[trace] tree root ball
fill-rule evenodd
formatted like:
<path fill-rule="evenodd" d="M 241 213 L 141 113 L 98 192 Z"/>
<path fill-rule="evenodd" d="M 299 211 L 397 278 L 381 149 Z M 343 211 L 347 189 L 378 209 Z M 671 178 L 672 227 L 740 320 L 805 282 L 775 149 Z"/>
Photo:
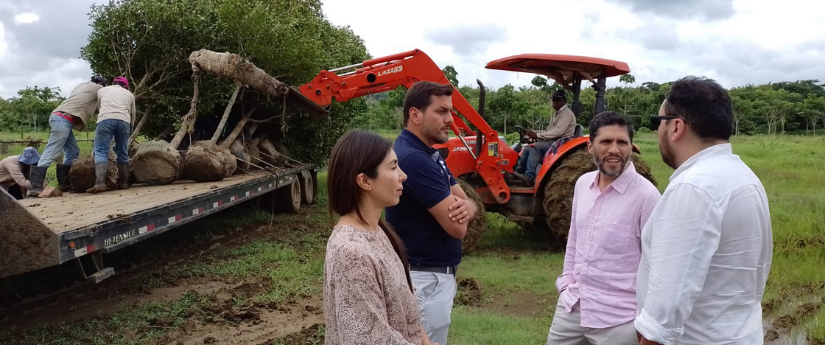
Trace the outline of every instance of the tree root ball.
<path fill-rule="evenodd" d="M 481 198 L 472 186 L 465 181 L 457 178 L 457 182 L 465 193 L 476 206 L 478 210 L 477 215 L 471 219 L 468 225 L 467 231 L 462 242 L 462 252 L 470 252 L 475 249 L 484 233 L 487 225 L 486 212 Z"/>
<path fill-rule="evenodd" d="M 69 179 L 73 190 L 77 192 L 84 192 L 94 186 L 96 181 L 96 176 L 94 158 L 92 153 L 90 155 L 77 160 L 73 163 L 69 173 Z M 106 183 L 108 189 L 113 190 L 117 188 L 118 168 L 117 170 L 116 155 L 110 149 Z"/>
<path fill-rule="evenodd" d="M 191 145 L 187 151 L 183 163 L 183 176 L 188 179 L 198 182 L 215 182 L 231 175 L 236 168 L 236 158 L 228 149 L 220 148 L 216 145 L 208 141 L 200 141 Z"/>
<path fill-rule="evenodd" d="M 280 167 L 285 166 L 287 161 L 285 157 L 276 149 L 275 145 L 267 139 L 264 139 L 259 142 L 258 147 L 262 159 L 266 162 L 272 165 Z"/>
<path fill-rule="evenodd" d="M 236 159 L 237 168 L 234 173 L 240 173 L 246 171 L 250 169 L 250 157 L 246 151 L 246 147 L 239 141 L 234 141 L 229 149 L 232 154 Z"/>
<path fill-rule="evenodd" d="M 131 170 L 134 174 L 138 182 L 142 182 L 151 185 L 169 184 L 180 178 L 180 173 L 182 161 L 181 155 L 178 152 L 170 143 L 160 140 L 142 143 L 132 158 L 131 165 Z"/>
<path fill-rule="evenodd" d="M 246 152 L 250 160 L 250 162 L 259 166 L 265 166 L 261 162 L 261 157 L 258 145 L 261 140 L 256 138 L 251 141 L 244 144 Z"/>

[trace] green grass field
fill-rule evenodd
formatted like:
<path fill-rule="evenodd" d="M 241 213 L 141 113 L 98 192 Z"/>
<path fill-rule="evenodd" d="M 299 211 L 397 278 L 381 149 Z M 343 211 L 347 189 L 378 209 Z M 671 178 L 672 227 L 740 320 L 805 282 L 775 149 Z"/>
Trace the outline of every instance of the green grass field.
<path fill-rule="evenodd" d="M 822 302 L 825 291 L 825 187 L 817 179 L 825 169 L 825 137 L 785 136 L 734 137 L 733 148 L 761 179 L 769 195 L 774 236 L 774 258 L 764 302 L 766 319 L 779 320 L 785 332 L 805 332 L 812 341 L 825 342 L 825 309 Z M 237 228 L 258 228 L 263 235 L 244 234 L 238 245 L 226 245 L 203 251 L 194 259 L 155 268 L 137 281 L 152 289 L 206 279 L 263 282 L 263 289 L 247 294 L 233 295 L 232 309 L 271 303 L 281 304 L 321 295 L 324 247 L 332 222 L 326 209 L 326 174 L 319 175 L 319 204 L 303 209 L 299 215 L 270 215 L 250 209 L 238 209 L 225 216 L 212 217 L 187 226 L 198 230 L 191 240 L 197 243 L 218 233 Z M 495 214 L 488 214 L 488 227 L 476 251 L 466 254 L 456 276 L 461 283 L 453 313 L 449 341 L 450 345 L 509 344 L 544 344 L 556 304 L 555 280 L 562 270 L 563 253 L 548 251 L 546 244 L 529 239 L 519 227 Z M 0 336 L 13 344 L 79 344 L 83 343 L 132 344 L 152 343 L 164 336 L 185 329 L 187 323 L 202 322 L 217 317 L 203 311 L 215 303 L 213 295 L 184 293 L 176 300 L 164 303 L 150 302 L 126 307 L 110 316 L 84 319 L 64 324 L 52 324 L 30 329 L 19 337 Z M 662 191 L 666 188 L 672 170 L 660 160 L 655 133 L 640 133 L 636 140 Z M 141 249 L 141 255 L 152 257 L 152 246 Z M 173 321 L 160 328 L 156 326 L 158 319 Z M 122 329 L 134 330 L 130 337 L 123 337 Z M 396 133 L 382 132 L 385 137 L 393 140 Z M 301 344 L 319 343 L 314 338 Z"/>

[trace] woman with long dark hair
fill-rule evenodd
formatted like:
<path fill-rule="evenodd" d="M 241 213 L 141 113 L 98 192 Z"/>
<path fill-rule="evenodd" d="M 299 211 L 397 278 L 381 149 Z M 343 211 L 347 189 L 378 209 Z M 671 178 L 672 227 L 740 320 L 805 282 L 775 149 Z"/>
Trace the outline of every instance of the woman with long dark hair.
<path fill-rule="evenodd" d="M 324 272 L 325 343 L 337 345 L 348 344 L 377 344 L 430 345 L 422 326 L 419 312 L 410 277 L 408 261 L 400 239 L 389 225 L 381 219 L 382 210 L 399 202 L 406 176 L 400 169 L 390 141 L 374 133 L 356 130 L 347 133 L 338 140 L 331 153 L 328 169 L 328 190 L 330 211 L 340 215 L 327 244 Z"/>

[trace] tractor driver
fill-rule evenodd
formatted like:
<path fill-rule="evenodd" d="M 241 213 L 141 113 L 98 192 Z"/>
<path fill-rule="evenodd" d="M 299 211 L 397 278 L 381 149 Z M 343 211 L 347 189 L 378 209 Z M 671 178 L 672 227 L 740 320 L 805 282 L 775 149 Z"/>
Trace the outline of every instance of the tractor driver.
<path fill-rule="evenodd" d="M 517 173 L 524 174 L 524 177 L 532 183 L 535 179 L 537 174 L 537 169 L 547 151 L 555 141 L 563 137 L 570 137 L 574 136 L 576 124 L 576 119 L 574 113 L 566 106 L 566 95 L 564 90 L 556 90 L 552 96 L 552 106 L 556 111 L 555 116 L 548 127 L 545 131 L 537 132 L 529 130 L 525 134 L 536 141 L 530 146 L 526 147 L 522 155 L 519 159 L 516 169 Z"/>

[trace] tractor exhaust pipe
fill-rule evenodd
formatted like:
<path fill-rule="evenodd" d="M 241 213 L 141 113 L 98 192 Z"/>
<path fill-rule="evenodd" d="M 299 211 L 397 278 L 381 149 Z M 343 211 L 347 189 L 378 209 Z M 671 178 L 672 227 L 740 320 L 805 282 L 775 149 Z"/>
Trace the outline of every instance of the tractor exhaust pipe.
<path fill-rule="evenodd" d="M 477 78 L 477 83 L 479 86 L 479 96 L 478 113 L 481 118 L 484 119 L 485 105 L 485 100 L 486 90 L 482 82 Z M 476 157 L 481 157 L 481 151 L 483 146 L 483 142 L 484 136 L 477 131 L 476 135 L 476 139 L 475 146 Z"/>

